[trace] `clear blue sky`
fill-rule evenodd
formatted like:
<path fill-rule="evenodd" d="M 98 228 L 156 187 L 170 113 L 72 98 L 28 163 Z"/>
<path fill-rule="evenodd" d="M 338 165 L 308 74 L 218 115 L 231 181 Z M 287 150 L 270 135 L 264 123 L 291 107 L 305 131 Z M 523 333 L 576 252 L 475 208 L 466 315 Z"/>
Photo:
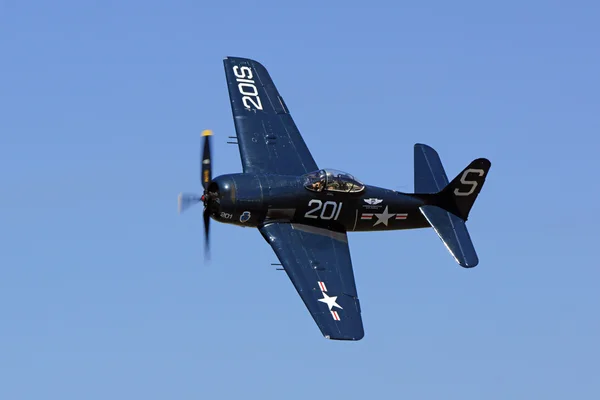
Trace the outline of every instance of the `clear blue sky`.
<path fill-rule="evenodd" d="M 421 2 L 340 2 L 323 9 L 320 2 L 287 2 L 107 1 L 0 1 L 0 399 L 211 399 L 215 398 L 321 399 L 600 399 L 599 234 L 598 133 L 600 129 L 600 5 L 593 1 Z M 455 263 L 432 230 L 350 234 L 350 243 L 367 336 L 360 343 L 325 341 L 286 276 L 269 265 L 277 259 L 256 230 L 213 224 L 212 264 L 203 265 L 201 206 L 179 217 L 175 202 L 179 191 L 199 191 L 199 133 L 206 128 L 214 129 L 216 174 L 241 171 L 238 149 L 225 143 L 234 130 L 221 60 L 228 55 L 255 58 L 267 66 L 319 165 L 346 170 L 368 183 L 410 192 L 413 188 L 413 143 L 422 142 L 437 148 L 451 177 L 476 157 L 488 157 L 494 165 L 468 223 L 481 263 L 476 269 L 464 270 Z"/>

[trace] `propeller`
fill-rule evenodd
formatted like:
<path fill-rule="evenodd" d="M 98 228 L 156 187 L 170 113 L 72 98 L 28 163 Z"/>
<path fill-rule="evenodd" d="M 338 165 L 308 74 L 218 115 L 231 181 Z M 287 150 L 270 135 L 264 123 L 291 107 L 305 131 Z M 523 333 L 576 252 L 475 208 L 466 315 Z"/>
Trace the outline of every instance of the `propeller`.
<path fill-rule="evenodd" d="M 203 196 L 198 196 L 197 194 L 181 193 L 178 198 L 178 210 L 180 214 L 192 206 L 200 202 L 204 203 L 203 219 L 204 227 L 205 251 L 205 258 L 209 258 L 209 243 L 210 221 L 210 207 L 211 195 L 208 191 L 208 188 L 212 180 L 212 165 L 210 141 L 212 134 L 212 130 L 204 130 L 201 134 L 203 138 L 203 145 L 200 170 L 202 186 L 203 186 Z"/>
<path fill-rule="evenodd" d="M 209 185 L 212 180 L 212 164 L 211 153 L 210 138 L 212 135 L 212 130 L 205 130 L 201 133 L 204 139 L 201 169 L 202 184 L 205 192 L 201 198 L 205 205 L 203 214 L 205 245 L 205 256 L 209 258 L 209 250 L 210 214 L 209 205 L 210 197 L 208 190 Z"/>

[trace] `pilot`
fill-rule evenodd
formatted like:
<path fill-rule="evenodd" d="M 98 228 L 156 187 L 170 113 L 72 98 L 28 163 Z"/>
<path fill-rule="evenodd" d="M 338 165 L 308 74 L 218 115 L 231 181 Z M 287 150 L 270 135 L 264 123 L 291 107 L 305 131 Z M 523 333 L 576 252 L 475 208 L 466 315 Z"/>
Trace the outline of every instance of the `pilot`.
<path fill-rule="evenodd" d="M 321 191 L 323 187 L 323 185 L 322 181 L 319 180 L 312 184 L 312 188 L 316 191 Z"/>

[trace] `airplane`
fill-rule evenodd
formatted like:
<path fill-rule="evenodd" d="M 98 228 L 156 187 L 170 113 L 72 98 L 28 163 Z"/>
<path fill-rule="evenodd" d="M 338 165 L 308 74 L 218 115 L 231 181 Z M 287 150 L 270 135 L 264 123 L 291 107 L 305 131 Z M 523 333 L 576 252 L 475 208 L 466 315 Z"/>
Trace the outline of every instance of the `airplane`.
<path fill-rule="evenodd" d="M 347 236 L 348 232 L 401 230 L 432 227 L 457 263 L 464 268 L 473 268 L 480 263 L 465 223 L 476 199 L 482 188 L 491 165 L 485 157 L 474 160 L 450 182 L 437 152 L 425 144 L 414 144 L 414 193 L 407 193 L 365 184 L 349 173 L 317 166 L 293 119 L 288 108 L 265 67 L 254 59 L 227 57 L 223 60 L 243 172 L 212 177 L 213 162 L 210 141 L 212 130 L 202 131 L 203 145 L 201 168 L 202 195 L 179 194 L 179 213 L 200 202 L 204 204 L 203 217 L 206 255 L 209 250 L 210 220 L 257 229 L 271 247 L 324 337 L 333 340 L 358 341 L 365 336 Z"/>

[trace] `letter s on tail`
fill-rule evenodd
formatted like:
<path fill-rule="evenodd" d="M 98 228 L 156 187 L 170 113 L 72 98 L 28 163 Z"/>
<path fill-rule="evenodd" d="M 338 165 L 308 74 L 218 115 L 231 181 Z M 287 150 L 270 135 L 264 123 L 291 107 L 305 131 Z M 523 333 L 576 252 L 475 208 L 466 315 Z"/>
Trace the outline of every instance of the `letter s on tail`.
<path fill-rule="evenodd" d="M 440 206 L 455 214 L 466 221 L 470 211 L 476 199 L 482 188 L 491 165 L 490 161 L 484 158 L 479 158 L 470 163 L 465 169 L 444 188 L 440 194 L 442 202 Z"/>

